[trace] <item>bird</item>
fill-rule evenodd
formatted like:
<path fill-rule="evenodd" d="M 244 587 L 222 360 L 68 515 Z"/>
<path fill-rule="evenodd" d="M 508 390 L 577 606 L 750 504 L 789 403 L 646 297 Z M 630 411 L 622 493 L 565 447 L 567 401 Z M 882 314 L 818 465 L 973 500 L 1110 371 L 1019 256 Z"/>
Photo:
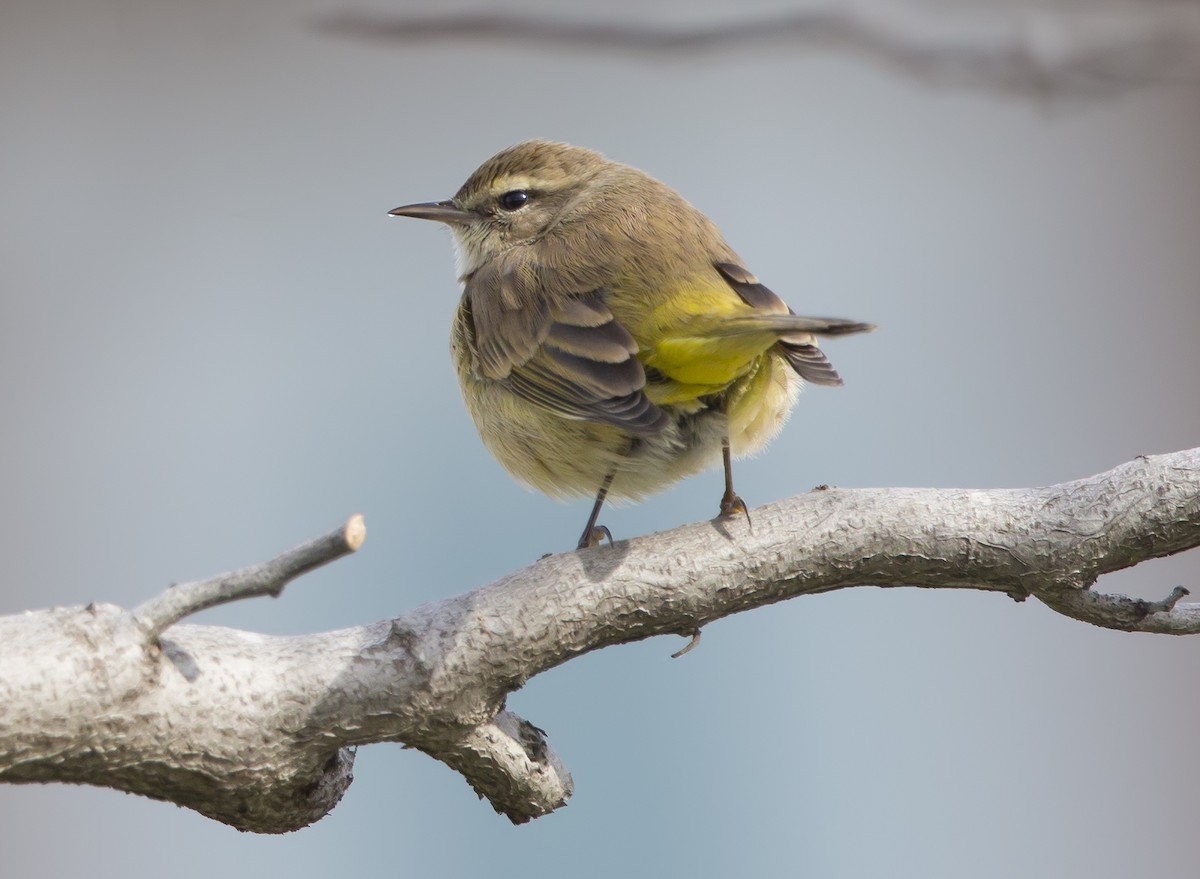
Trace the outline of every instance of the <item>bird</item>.
<path fill-rule="evenodd" d="M 576 548 L 592 547 L 613 535 L 597 521 L 606 500 L 639 501 L 721 461 L 725 473 L 720 516 L 750 515 L 733 486 L 731 459 L 758 452 L 782 429 L 803 383 L 838 387 L 843 381 L 818 346 L 817 336 L 838 336 L 874 330 L 873 324 L 853 320 L 798 316 L 746 267 L 711 220 L 671 188 L 642 171 L 585 148 L 547 140 L 527 140 L 484 161 L 449 200 L 408 204 L 391 210 L 389 215 L 437 221 L 450 227 L 456 246 L 462 294 L 451 328 L 451 353 L 465 403 L 485 446 L 515 479 L 554 498 L 594 497 L 594 504 Z"/>

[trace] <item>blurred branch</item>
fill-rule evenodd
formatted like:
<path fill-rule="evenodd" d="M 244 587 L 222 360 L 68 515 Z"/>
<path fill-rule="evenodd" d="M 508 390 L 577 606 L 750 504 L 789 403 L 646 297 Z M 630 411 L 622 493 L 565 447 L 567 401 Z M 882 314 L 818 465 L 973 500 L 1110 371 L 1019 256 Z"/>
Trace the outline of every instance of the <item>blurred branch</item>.
<path fill-rule="evenodd" d="M 334 807 L 352 780 L 353 746 L 391 740 L 424 751 L 461 773 L 478 793 L 516 823 L 559 809 L 572 794 L 572 780 L 539 728 L 505 710 L 506 697 L 535 675 L 591 651 L 667 633 L 698 638 L 702 625 L 746 609 L 857 585 L 965 588 L 1036 597 L 1060 614 L 1126 632 L 1200 633 L 1200 605 L 1181 603 L 1188 590 L 1177 586 L 1161 601 L 1140 601 L 1090 590 L 1101 575 L 1200 545 L 1200 449 L 1138 459 L 1097 476 L 1045 488 L 983 491 L 924 489 L 820 490 L 754 510 L 752 530 L 741 520 L 716 520 L 616 544 L 552 556 L 473 592 L 420 607 L 394 620 L 314 635 L 271 637 L 218 627 L 178 624 L 148 642 L 144 622 L 181 616 L 170 600 L 152 600 L 134 613 L 109 605 L 45 610 L 0 619 L 0 782 L 86 782 L 169 800 L 246 831 L 286 832 L 317 820 Z M 310 561 L 332 557 L 351 543 L 349 526 L 279 558 Z M 255 578 L 236 571 L 212 582 L 244 582 Z M 175 608 L 169 614 L 145 613 L 162 601 Z M 220 592 L 227 600 L 261 591 Z"/>
<path fill-rule="evenodd" d="M 321 18 L 316 27 L 332 35 L 423 48 L 434 42 L 529 46 L 563 50 L 640 55 L 659 62 L 692 59 L 695 55 L 775 50 L 823 50 L 855 54 L 922 81 L 1050 97 L 1102 97 L 1137 86 L 1195 78 L 1200 71 L 1200 8 L 1189 2 L 1122 2 L 1065 7 L 1027 4 L 927 6 L 914 3 L 846 2 L 842 0 L 770 17 L 701 26 L 664 27 L 504 13 L 414 15 L 349 11 Z"/>

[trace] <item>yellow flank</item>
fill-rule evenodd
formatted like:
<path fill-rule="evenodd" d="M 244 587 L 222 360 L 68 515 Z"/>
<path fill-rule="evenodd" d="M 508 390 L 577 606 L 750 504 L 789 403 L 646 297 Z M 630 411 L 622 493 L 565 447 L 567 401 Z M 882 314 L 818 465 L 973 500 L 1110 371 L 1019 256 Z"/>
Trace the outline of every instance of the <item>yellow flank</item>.
<path fill-rule="evenodd" d="M 696 401 L 722 390 L 723 385 L 695 384 L 683 384 L 673 381 L 647 384 L 645 392 L 650 401 L 660 406 L 673 406 L 686 413 L 696 411 L 703 405 Z"/>
<path fill-rule="evenodd" d="M 634 336 L 640 347 L 638 359 L 678 384 L 661 402 L 669 404 L 718 393 L 753 369 L 756 360 L 778 341 L 778 333 L 746 333 L 731 335 L 720 331 L 727 318 L 753 312 L 714 272 L 713 284 L 708 278 L 652 297 L 659 301 L 636 326 Z"/>
<path fill-rule="evenodd" d="M 742 376 L 750 369 L 755 359 L 761 356 L 776 340 L 759 336 L 712 337 L 693 332 L 666 336 L 644 354 L 642 360 L 678 383 L 709 388 L 704 393 L 717 392 Z"/>

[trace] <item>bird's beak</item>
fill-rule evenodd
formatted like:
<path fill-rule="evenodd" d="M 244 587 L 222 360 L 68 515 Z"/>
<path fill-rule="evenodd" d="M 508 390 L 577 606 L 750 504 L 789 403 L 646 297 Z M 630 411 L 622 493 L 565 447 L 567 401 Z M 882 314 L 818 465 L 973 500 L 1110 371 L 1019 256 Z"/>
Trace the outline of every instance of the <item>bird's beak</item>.
<path fill-rule="evenodd" d="M 458 207 L 450 200 L 438 202 L 419 203 L 402 206 L 389 211 L 389 215 L 409 217 L 454 224 L 467 224 L 479 218 L 475 213 Z"/>

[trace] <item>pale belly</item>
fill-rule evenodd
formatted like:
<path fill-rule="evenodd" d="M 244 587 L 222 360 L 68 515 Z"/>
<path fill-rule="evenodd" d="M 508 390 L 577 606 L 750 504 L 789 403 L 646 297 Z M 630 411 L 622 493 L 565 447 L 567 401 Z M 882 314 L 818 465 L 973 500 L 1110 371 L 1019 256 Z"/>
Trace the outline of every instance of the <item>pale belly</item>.
<path fill-rule="evenodd" d="M 617 500 L 639 500 L 720 462 L 723 439 L 728 435 L 734 456 L 754 454 L 781 429 L 800 389 L 800 379 L 782 359 L 767 354 L 759 375 L 732 389 L 728 401 L 731 417 L 712 407 L 690 412 L 664 405 L 672 420 L 661 433 L 648 437 L 634 437 L 616 427 L 567 418 L 517 396 L 502 383 L 482 378 L 460 362 L 458 371 L 465 401 L 486 447 L 515 479 L 554 498 L 593 497 L 610 473 L 614 474 L 608 497 Z"/>

